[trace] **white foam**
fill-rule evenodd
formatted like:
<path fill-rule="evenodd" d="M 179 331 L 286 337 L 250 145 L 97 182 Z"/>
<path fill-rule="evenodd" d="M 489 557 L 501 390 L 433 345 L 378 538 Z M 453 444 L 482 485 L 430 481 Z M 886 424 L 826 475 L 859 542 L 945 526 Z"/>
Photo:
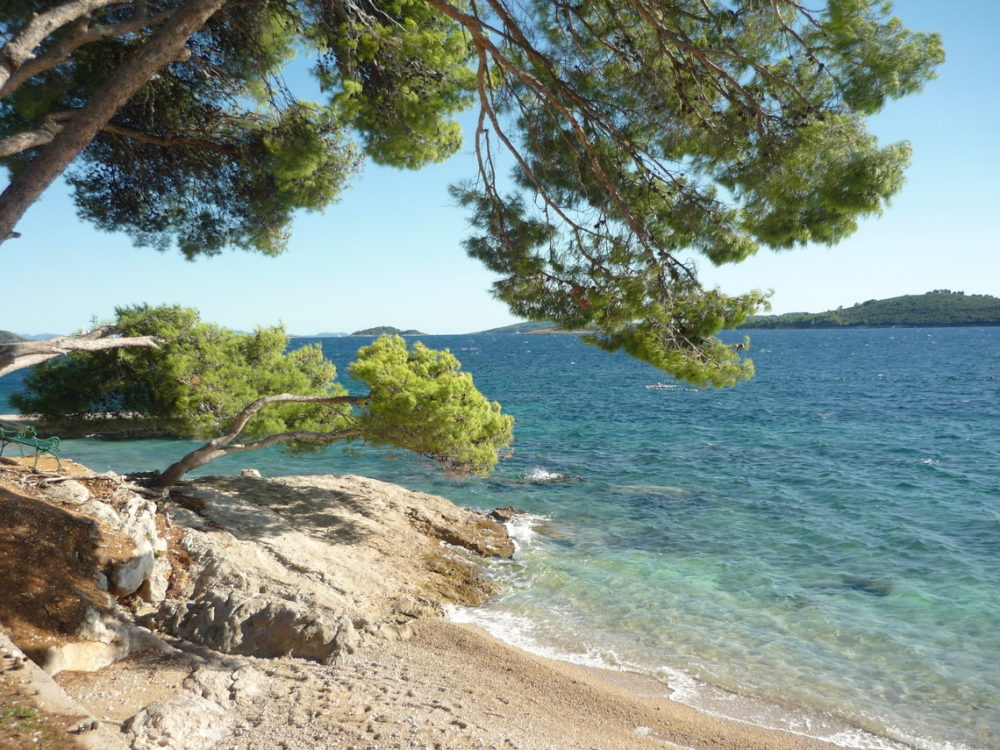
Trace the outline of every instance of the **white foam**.
<path fill-rule="evenodd" d="M 533 514 L 521 513 L 515 515 L 505 523 L 509 537 L 514 543 L 517 550 L 522 551 L 532 546 L 538 539 L 539 535 L 535 528 L 536 524 L 546 521 L 545 517 Z"/>
<path fill-rule="evenodd" d="M 538 629 L 535 623 L 528 618 L 508 613 L 475 608 L 444 605 L 444 616 L 452 622 L 476 625 L 494 637 L 528 652 L 547 658 L 571 663 L 581 666 L 609 669 L 620 669 L 620 663 L 615 653 L 606 651 L 602 652 L 589 648 L 580 652 L 570 652 L 543 644 L 536 635 Z"/>
<path fill-rule="evenodd" d="M 533 654 L 582 666 L 650 675 L 665 684 L 664 697 L 695 709 L 704 714 L 744 724 L 820 740 L 837 746 L 861 750 L 972 750 L 960 744 L 938 743 L 911 737 L 895 730 L 890 730 L 893 735 L 905 738 L 905 744 L 833 721 L 802 715 L 792 715 L 782 708 L 752 700 L 700 682 L 682 671 L 664 665 L 653 671 L 623 661 L 613 650 L 585 647 L 579 651 L 570 651 L 545 644 L 540 637 L 539 628 L 530 618 L 493 610 L 445 605 L 445 617 L 454 622 L 475 625 L 498 639 Z"/>
<path fill-rule="evenodd" d="M 676 702 L 691 706 L 701 691 L 699 683 L 689 675 L 679 670 L 661 665 L 655 676 L 667 685 L 671 693 L 670 698 Z"/>
<path fill-rule="evenodd" d="M 524 474 L 524 479 L 530 482 L 539 483 L 545 483 L 558 481 L 566 477 L 565 475 L 557 472 L 551 472 L 541 467 L 535 467 Z"/>

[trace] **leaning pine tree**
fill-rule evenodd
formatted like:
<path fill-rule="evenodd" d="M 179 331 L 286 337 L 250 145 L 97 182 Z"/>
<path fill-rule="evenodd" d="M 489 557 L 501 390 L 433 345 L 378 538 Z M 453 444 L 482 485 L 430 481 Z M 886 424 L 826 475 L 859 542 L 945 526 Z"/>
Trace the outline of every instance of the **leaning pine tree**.
<path fill-rule="evenodd" d="M 234 247 L 271 254 L 282 252 L 295 211 L 321 209 L 336 199 L 363 159 L 412 170 L 446 158 L 462 147 L 457 114 L 472 107 L 478 112 L 472 145 L 478 165 L 454 194 L 470 212 L 473 228 L 466 250 L 500 276 L 493 290 L 517 315 L 593 331 L 591 341 L 610 350 L 620 349 L 687 381 L 722 386 L 750 377 L 752 366 L 714 336 L 723 328 L 736 327 L 767 303 L 762 292 L 733 296 L 701 286 L 693 257 L 717 264 L 739 262 L 763 248 L 784 249 L 807 243 L 834 244 L 854 231 L 860 218 L 878 214 L 901 186 L 910 151 L 907 143 L 879 144 L 865 124 L 891 100 L 919 91 L 944 57 L 938 35 L 909 32 L 882 0 L 650 0 L 522 1 L 378 0 L 5 0 L 0 15 L 0 160 L 11 172 L 12 182 L 0 196 L 0 245 L 10 238 L 22 213 L 66 167 L 80 215 L 103 229 L 127 232 L 139 244 L 178 249 L 190 258 Z M 310 56 L 320 100 L 306 102 L 282 76 L 287 61 Z"/>
<path fill-rule="evenodd" d="M 338 440 L 359 439 L 372 444 L 401 447 L 431 459 L 446 470 L 460 474 L 485 474 L 496 464 L 499 453 L 511 443 L 513 420 L 475 389 L 471 375 L 461 371 L 459 361 L 448 352 L 429 349 L 418 342 L 408 349 L 403 338 L 384 336 L 359 351 L 349 370 L 352 377 L 368 386 L 366 394 L 351 395 L 335 381 L 335 366 L 324 358 L 318 344 L 287 351 L 288 339 L 281 328 L 265 328 L 246 335 L 199 321 L 196 311 L 183 308 L 142 306 L 117 310 L 116 329 L 128 335 L 155 336 L 157 348 L 74 353 L 39 365 L 25 380 L 24 390 L 10 399 L 22 411 L 41 414 L 48 421 L 75 419 L 94 413 L 139 413 L 176 436 L 208 440 L 154 477 L 149 485 L 164 492 L 187 473 L 223 456 L 282 444 L 292 450 L 315 450 Z"/>

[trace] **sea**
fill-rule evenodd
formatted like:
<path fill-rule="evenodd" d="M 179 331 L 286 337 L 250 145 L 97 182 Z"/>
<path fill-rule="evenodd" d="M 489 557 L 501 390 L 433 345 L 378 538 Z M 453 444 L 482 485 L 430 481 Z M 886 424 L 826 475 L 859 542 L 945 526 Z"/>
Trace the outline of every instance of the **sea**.
<path fill-rule="evenodd" d="M 308 455 L 291 455 L 276 449 L 216 461 L 201 473 L 234 473 L 253 466 L 266 475 L 359 473 L 438 494 L 475 509 L 511 506 L 524 511 L 511 525 L 519 548 L 513 560 L 488 564 L 502 591 L 482 607 L 449 612 L 527 650 L 587 665 L 643 673 L 659 680 L 664 694 L 710 713 L 826 739 L 844 746 L 885 750 L 987 750 L 1000 748 L 1000 328 L 843 329 L 753 331 L 750 351 L 758 374 L 750 381 L 724 391 L 693 387 L 623 355 L 608 355 L 569 335 L 490 334 L 422 337 L 427 346 L 450 349 L 474 375 L 478 387 L 517 419 L 515 448 L 488 479 L 455 479 L 414 455 L 351 444 Z M 96 470 L 124 472 L 163 467 L 193 446 L 180 440 L 107 441 L 67 440 L 63 452 Z M 364 338 L 321 339 L 324 350 L 342 373 Z M 0 412 L 10 412 L 4 396 L 19 384 L 16 374 L 0 379 Z"/>

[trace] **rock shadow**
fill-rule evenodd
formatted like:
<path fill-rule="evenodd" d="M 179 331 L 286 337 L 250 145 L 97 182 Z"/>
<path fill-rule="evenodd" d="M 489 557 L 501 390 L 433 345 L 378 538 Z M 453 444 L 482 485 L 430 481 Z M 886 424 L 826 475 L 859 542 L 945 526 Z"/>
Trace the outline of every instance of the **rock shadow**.
<path fill-rule="evenodd" d="M 296 486 L 249 477 L 203 477 L 180 485 L 171 498 L 180 505 L 196 513 L 208 522 L 226 530 L 238 538 L 258 540 L 281 535 L 290 529 L 322 538 L 335 544 L 356 544 L 371 535 L 358 518 L 373 518 L 371 501 L 361 495 L 317 486 Z M 206 495 L 206 489 L 223 495 Z"/>

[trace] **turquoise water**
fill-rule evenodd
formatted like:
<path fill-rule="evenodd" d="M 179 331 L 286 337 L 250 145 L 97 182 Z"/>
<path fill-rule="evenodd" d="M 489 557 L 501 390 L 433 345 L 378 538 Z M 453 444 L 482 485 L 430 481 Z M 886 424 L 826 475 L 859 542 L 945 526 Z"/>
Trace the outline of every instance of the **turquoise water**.
<path fill-rule="evenodd" d="M 586 347 L 570 336 L 473 336 L 425 338 L 427 345 L 452 348 L 485 392 L 518 418 L 516 450 L 491 479 L 457 482 L 412 457 L 360 448 L 296 457 L 276 451 L 241 456 L 207 467 L 216 474 L 254 465 L 267 475 L 298 473 L 362 473 L 437 493 L 477 508 L 513 505 L 533 514 L 517 530 L 522 543 L 517 559 L 492 570 L 507 583 L 504 593 L 476 612 L 454 612 L 529 648 L 575 660 L 639 670 L 661 677 L 680 699 L 711 710 L 869 747 L 1000 748 L 1000 328 L 756 332 L 752 338 L 757 378 L 727 391 L 706 391 L 672 383 L 650 367 Z M 123 471 L 160 467 L 188 447 L 171 441 L 107 442 L 70 440 L 65 451 L 93 468 Z M 357 339 L 327 339 L 324 345 L 341 370 L 359 344 Z"/>

